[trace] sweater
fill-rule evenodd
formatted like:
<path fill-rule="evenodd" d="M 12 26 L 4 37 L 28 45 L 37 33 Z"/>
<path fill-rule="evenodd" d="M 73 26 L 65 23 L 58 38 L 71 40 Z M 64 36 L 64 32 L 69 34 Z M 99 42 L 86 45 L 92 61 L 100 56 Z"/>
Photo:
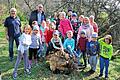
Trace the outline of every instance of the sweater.
<path fill-rule="evenodd" d="M 71 23 L 69 19 L 63 19 L 65 20 L 60 20 L 60 23 L 59 30 L 64 38 L 65 36 L 66 38 L 66 33 L 67 31 L 72 30 L 73 32 L 73 29 Z"/>
<path fill-rule="evenodd" d="M 78 41 L 80 37 L 80 32 L 83 30 L 87 31 L 86 32 L 86 38 L 89 40 L 87 41 L 91 41 L 91 37 L 93 32 L 94 32 L 94 30 L 92 26 L 88 24 L 87 25 L 83 24 L 83 25 L 79 27 L 78 31 L 77 40 Z"/>
<path fill-rule="evenodd" d="M 19 42 L 18 51 L 21 51 L 22 55 L 26 49 L 27 51 L 29 47 L 29 46 L 32 42 L 31 39 L 31 35 L 30 35 L 23 33 L 19 38 Z"/>
<path fill-rule="evenodd" d="M 95 55 L 99 54 L 100 48 L 98 41 L 91 41 L 87 43 L 87 54 L 91 56 L 95 56 Z"/>
<path fill-rule="evenodd" d="M 45 32 L 45 38 L 47 45 L 49 43 L 52 38 L 53 34 L 53 31 L 55 30 L 51 29 L 47 29 Z"/>
<path fill-rule="evenodd" d="M 104 42 L 104 38 L 100 38 L 102 39 L 99 39 L 100 47 L 100 56 L 104 57 L 105 58 L 111 59 L 113 51 L 113 46 L 110 44 L 108 44 Z"/>
<path fill-rule="evenodd" d="M 30 46 L 30 48 L 37 49 L 38 49 L 41 43 L 41 39 L 39 35 L 38 37 L 37 33 L 36 36 L 33 32 L 31 38 L 32 42 Z"/>
<path fill-rule="evenodd" d="M 77 48 L 81 50 L 82 51 L 86 51 L 86 46 L 88 41 L 89 40 L 85 38 L 87 37 L 80 37 L 77 45 Z"/>
<path fill-rule="evenodd" d="M 67 38 L 64 43 L 64 48 L 67 49 L 68 47 L 72 50 L 74 50 L 75 46 L 75 41 L 72 37 L 71 39 Z"/>
<path fill-rule="evenodd" d="M 62 42 L 60 38 L 56 39 L 52 38 L 51 40 L 51 44 L 52 43 L 54 48 L 57 49 L 59 49 L 63 47 L 62 44 Z"/>

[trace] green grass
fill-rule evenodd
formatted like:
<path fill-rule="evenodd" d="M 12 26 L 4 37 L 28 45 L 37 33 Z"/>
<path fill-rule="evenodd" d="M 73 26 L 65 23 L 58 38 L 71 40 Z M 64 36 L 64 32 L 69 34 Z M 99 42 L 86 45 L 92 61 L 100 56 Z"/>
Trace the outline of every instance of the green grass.
<path fill-rule="evenodd" d="M 30 76 L 26 76 L 24 75 L 24 71 L 23 60 L 19 66 L 18 71 L 18 75 L 17 80 L 98 80 L 94 78 L 99 75 L 99 64 L 98 62 L 97 71 L 95 72 L 96 73 L 90 76 L 85 76 L 85 73 L 90 69 L 89 65 L 84 71 L 80 70 L 82 71 L 76 71 L 70 72 L 72 73 L 68 75 L 60 74 L 53 74 L 47 67 L 46 63 L 44 62 L 39 62 L 39 66 L 34 67 L 36 66 L 34 66 L 31 70 L 31 72 L 32 72 Z M 2 73 L 2 79 L 5 80 L 13 80 L 12 78 L 12 74 L 14 67 L 16 59 L 17 54 L 15 54 L 15 57 L 13 62 L 10 62 L 8 56 L 8 43 L 6 39 L 5 40 L 5 35 L 3 26 L 0 26 L 0 69 Z M 120 80 L 120 56 L 117 56 L 117 58 L 111 61 L 110 60 L 109 75 L 109 80 L 118 80 L 116 79 Z M 14 48 L 14 52 L 16 52 L 16 48 Z M 103 80 L 105 79 L 100 79 Z"/>

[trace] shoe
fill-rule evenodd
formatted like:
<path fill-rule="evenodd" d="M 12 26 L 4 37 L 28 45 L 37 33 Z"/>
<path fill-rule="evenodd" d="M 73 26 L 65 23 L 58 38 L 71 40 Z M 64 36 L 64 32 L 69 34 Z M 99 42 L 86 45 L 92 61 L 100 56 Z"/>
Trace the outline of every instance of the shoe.
<path fill-rule="evenodd" d="M 94 74 L 95 72 L 93 69 L 90 73 L 90 74 Z"/>
<path fill-rule="evenodd" d="M 16 80 L 17 78 L 17 72 L 13 72 L 13 79 Z"/>
<path fill-rule="evenodd" d="M 105 80 L 108 80 L 108 76 L 105 76 Z"/>
<path fill-rule="evenodd" d="M 99 78 L 103 76 L 103 74 L 101 74 L 100 73 Z"/>
<path fill-rule="evenodd" d="M 13 60 L 12 56 L 11 58 L 10 56 L 9 61 L 12 62 Z"/>
<path fill-rule="evenodd" d="M 91 69 L 87 72 L 90 73 L 92 72 L 92 69 Z"/>
<path fill-rule="evenodd" d="M 23 72 L 26 72 L 24 73 L 30 75 L 31 73 L 29 69 L 27 69 Z"/>

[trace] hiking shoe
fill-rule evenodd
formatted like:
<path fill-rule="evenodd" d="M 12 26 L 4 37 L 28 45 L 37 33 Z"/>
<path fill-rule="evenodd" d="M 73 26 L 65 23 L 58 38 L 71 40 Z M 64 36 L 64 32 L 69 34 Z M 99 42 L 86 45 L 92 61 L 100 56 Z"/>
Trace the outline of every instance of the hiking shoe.
<path fill-rule="evenodd" d="M 27 69 L 23 72 L 26 72 L 24 73 L 30 75 L 31 73 L 29 69 Z"/>
<path fill-rule="evenodd" d="M 13 79 L 16 80 L 17 78 L 17 72 L 13 72 Z"/>

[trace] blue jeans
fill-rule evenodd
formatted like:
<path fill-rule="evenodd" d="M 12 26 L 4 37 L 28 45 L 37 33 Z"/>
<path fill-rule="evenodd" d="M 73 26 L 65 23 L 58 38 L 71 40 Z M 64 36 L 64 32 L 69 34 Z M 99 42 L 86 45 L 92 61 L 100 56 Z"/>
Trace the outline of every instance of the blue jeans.
<path fill-rule="evenodd" d="M 89 60 L 89 64 L 90 64 L 92 70 L 95 71 L 96 70 L 97 60 L 97 55 L 93 56 L 90 56 Z"/>
<path fill-rule="evenodd" d="M 105 66 L 105 76 L 108 76 L 108 71 L 109 63 L 109 59 L 106 59 L 102 57 L 100 57 L 100 74 L 103 75 L 103 71 Z"/>
<path fill-rule="evenodd" d="M 17 48 L 19 44 L 19 40 L 18 37 L 9 37 L 9 57 L 12 59 L 14 55 L 13 49 L 14 45 L 14 39 L 15 41 Z"/>

